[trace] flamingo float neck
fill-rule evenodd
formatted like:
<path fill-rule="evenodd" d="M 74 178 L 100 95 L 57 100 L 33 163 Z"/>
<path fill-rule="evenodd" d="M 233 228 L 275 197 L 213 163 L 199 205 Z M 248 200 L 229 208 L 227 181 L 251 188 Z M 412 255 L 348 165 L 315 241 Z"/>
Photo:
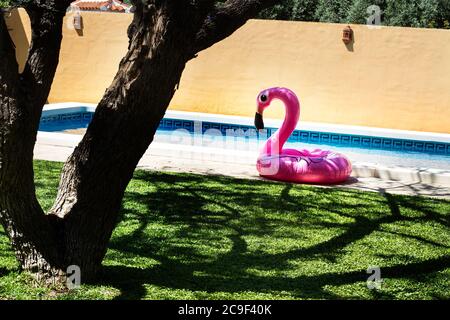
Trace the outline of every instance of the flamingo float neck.
<path fill-rule="evenodd" d="M 300 116 L 300 103 L 295 93 L 287 88 L 271 88 L 260 93 L 257 103 L 258 103 L 257 117 L 260 117 L 262 126 L 263 127 L 262 117 L 264 109 L 268 107 L 273 99 L 277 99 L 283 102 L 286 111 L 284 120 L 282 125 L 267 141 L 261 151 L 261 153 L 268 155 L 277 155 L 281 154 L 284 145 L 296 127 Z"/>

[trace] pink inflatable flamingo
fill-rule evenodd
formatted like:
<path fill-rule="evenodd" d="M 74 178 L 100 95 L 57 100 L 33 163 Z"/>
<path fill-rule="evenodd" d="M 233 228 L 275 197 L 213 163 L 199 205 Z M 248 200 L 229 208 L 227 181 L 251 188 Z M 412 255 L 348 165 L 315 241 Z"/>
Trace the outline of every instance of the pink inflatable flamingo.
<path fill-rule="evenodd" d="M 298 99 L 294 92 L 286 88 L 273 88 L 262 91 L 258 96 L 257 101 L 257 112 L 255 116 L 255 125 L 258 130 L 264 129 L 263 114 L 264 110 L 268 107 L 273 99 L 279 99 L 284 103 L 286 111 L 285 119 L 280 129 L 269 138 L 260 152 L 257 162 L 257 169 L 261 176 L 274 180 L 303 183 L 324 184 L 334 184 L 346 181 L 349 177 L 352 171 L 352 167 L 350 161 L 343 155 L 329 151 L 317 149 L 312 151 L 305 150 L 283 149 L 285 143 L 296 127 L 300 116 L 300 104 Z"/>

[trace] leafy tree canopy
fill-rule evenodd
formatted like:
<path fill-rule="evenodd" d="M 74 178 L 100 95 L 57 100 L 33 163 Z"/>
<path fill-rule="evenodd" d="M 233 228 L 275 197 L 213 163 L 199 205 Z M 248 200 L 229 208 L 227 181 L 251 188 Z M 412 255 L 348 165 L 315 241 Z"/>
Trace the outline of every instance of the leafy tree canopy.
<path fill-rule="evenodd" d="M 381 10 L 381 21 L 383 25 L 394 26 L 431 28 L 450 28 L 450 0 L 286 0 L 280 5 L 275 6 L 262 12 L 260 18 L 271 19 L 313 21 L 337 23 L 348 23 L 365 24 L 372 13 L 368 12 L 368 8 L 373 5 L 379 6 Z"/>

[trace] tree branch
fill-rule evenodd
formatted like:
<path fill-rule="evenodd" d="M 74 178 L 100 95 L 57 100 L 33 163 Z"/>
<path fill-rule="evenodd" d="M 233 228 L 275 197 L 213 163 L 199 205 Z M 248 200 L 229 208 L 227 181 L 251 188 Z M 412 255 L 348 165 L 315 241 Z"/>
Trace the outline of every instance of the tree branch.
<path fill-rule="evenodd" d="M 214 8 L 207 16 L 203 24 L 196 37 L 195 50 L 198 52 L 207 48 L 231 35 L 235 31 L 243 25 L 244 25 L 247 20 L 255 17 L 262 10 L 281 2 L 281 0 L 227 0 L 224 4 Z"/>
<path fill-rule="evenodd" d="M 206 14 L 212 10 L 213 10 L 216 2 L 215 0 L 197 0 L 195 4 L 198 10 L 201 12 Z"/>
<path fill-rule="evenodd" d="M 22 87 L 26 92 L 26 97 L 32 100 L 33 109 L 37 109 L 37 114 L 40 115 L 41 110 L 47 99 L 59 61 L 59 56 L 62 38 L 62 32 L 63 20 L 67 8 L 71 2 L 67 0 L 62 0 L 44 1 L 36 0 L 24 6 L 31 20 L 32 37 L 27 60 L 22 75 Z"/>

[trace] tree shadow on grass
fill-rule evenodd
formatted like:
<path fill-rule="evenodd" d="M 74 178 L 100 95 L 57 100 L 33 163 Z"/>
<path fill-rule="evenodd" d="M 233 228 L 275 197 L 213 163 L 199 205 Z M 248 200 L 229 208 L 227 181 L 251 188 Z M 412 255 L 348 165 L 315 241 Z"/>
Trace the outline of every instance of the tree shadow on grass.
<path fill-rule="evenodd" d="M 294 297 L 314 299 L 341 299 L 344 297 L 325 291 L 325 286 L 338 286 L 359 283 L 365 284 L 367 277 L 366 270 L 337 273 L 327 273 L 309 276 L 287 277 L 276 276 L 272 277 L 251 275 L 247 276 L 237 275 L 232 279 L 223 278 L 218 275 L 197 276 L 192 273 L 199 270 L 196 268 L 183 266 L 170 260 L 155 268 L 145 269 L 127 266 L 107 266 L 104 271 L 107 275 L 103 281 L 109 285 L 113 285 L 121 290 L 121 295 L 116 299 L 140 299 L 145 297 L 147 293 L 144 284 L 151 284 L 166 288 L 196 291 L 237 293 L 250 291 L 265 293 L 290 291 Z M 422 274 L 428 274 L 440 271 L 450 267 L 450 257 L 441 257 L 420 262 L 383 268 L 383 277 L 393 279 L 399 278 L 408 279 L 415 279 Z M 386 293 L 378 293 L 373 297 L 386 299 L 395 297 Z M 179 279 L 173 282 L 173 277 Z M 185 281 L 179 281 L 182 277 Z"/>
<path fill-rule="evenodd" d="M 12 271 L 4 267 L 0 267 L 0 277 L 4 276 L 10 273 Z"/>
<path fill-rule="evenodd" d="M 125 201 L 146 206 L 147 212 L 130 208 L 123 210 L 123 219 L 136 219 L 139 224 L 132 232 L 113 237 L 109 248 L 134 256 L 144 257 L 156 260 L 159 264 L 148 268 L 121 265 L 105 266 L 102 282 L 120 289 L 119 299 L 143 299 L 147 293 L 145 285 L 153 285 L 169 289 L 176 289 L 207 293 L 236 293 L 249 292 L 273 294 L 286 293 L 295 298 L 339 299 L 343 297 L 326 290 L 326 286 L 338 286 L 360 283 L 363 287 L 368 276 L 365 269 L 342 272 L 316 272 L 312 274 L 288 275 L 289 271 L 300 267 L 292 265 L 292 261 L 303 262 L 315 260 L 336 264 L 346 253 L 348 246 L 379 230 L 381 225 L 403 221 L 432 221 L 445 225 L 448 217 L 421 203 L 421 199 L 385 194 L 384 198 L 378 195 L 359 192 L 275 184 L 262 181 L 232 180 L 228 178 L 205 176 L 160 174 L 139 171 L 134 178 L 153 187 L 146 191 L 132 189 L 127 192 Z M 415 278 L 420 274 L 433 273 L 450 267 L 450 257 L 446 256 L 405 264 L 399 264 L 383 267 L 383 276 L 390 278 Z M 297 247 L 286 250 L 267 250 L 247 241 L 252 237 L 262 241 L 266 237 L 283 240 L 284 235 L 289 240 L 296 236 Z M 179 227 L 171 237 L 152 237 L 145 230 L 155 222 Z M 310 245 L 307 235 L 301 234 L 303 225 L 312 230 L 317 227 L 317 234 L 331 228 L 337 229 L 332 235 L 325 234 L 323 238 Z M 229 250 L 209 256 L 201 251 L 216 246 L 226 240 Z M 402 207 L 423 210 L 423 215 L 417 216 L 402 215 Z M 441 249 L 449 247 L 417 236 L 413 239 Z M 373 298 L 394 298 L 388 294 L 371 293 Z M 371 212 L 380 206 L 384 206 L 385 213 Z M 328 218 L 333 215 L 344 218 L 347 222 Z M 282 219 L 286 215 L 294 215 L 298 220 Z M 274 195 L 264 191 L 270 186 L 274 187 Z M 294 228 L 291 233 L 281 234 L 280 230 Z M 251 270 L 270 271 L 268 276 Z M 397 234 L 399 238 L 408 236 Z M 197 248 L 199 242 L 202 249 Z M 353 201 L 346 201 L 347 197 Z"/>

